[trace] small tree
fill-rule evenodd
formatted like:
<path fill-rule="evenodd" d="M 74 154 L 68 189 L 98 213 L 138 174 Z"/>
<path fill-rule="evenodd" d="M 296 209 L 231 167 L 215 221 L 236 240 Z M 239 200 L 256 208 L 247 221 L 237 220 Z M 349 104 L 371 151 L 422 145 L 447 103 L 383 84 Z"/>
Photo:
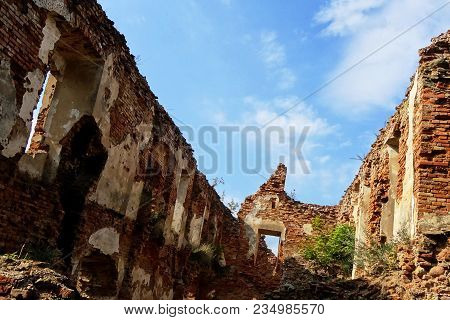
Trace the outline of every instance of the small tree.
<path fill-rule="evenodd" d="M 288 195 L 291 199 L 296 200 L 296 192 L 295 188 L 293 189 L 292 189 Z"/>
<path fill-rule="evenodd" d="M 238 211 L 240 206 L 238 202 L 237 202 L 233 199 L 231 199 L 227 204 L 227 206 L 233 214 L 236 214 Z"/>
<path fill-rule="evenodd" d="M 378 240 L 370 239 L 366 242 L 358 244 L 356 248 L 355 259 L 355 265 L 359 268 L 363 269 L 368 275 L 382 275 L 398 269 L 399 268 L 398 259 L 398 253 L 401 247 L 410 247 L 411 242 L 408 225 L 404 223 L 396 234 L 394 238 L 387 242 L 381 244 Z"/>
<path fill-rule="evenodd" d="M 313 263 L 318 267 L 328 271 L 336 270 L 336 267 L 346 275 L 350 275 L 353 265 L 353 259 L 355 250 L 354 239 L 355 241 L 354 228 L 347 224 L 338 224 L 331 228 L 327 228 L 324 222 L 317 216 L 312 220 L 313 234 L 307 240 L 307 242 L 301 250 L 303 257 Z"/>
<path fill-rule="evenodd" d="M 221 184 L 224 185 L 225 183 L 223 177 L 214 177 L 212 180 L 211 186 L 214 188 Z"/>
<path fill-rule="evenodd" d="M 384 243 L 379 243 L 373 240 L 366 244 L 358 244 L 355 256 L 355 263 L 357 267 L 364 269 L 367 274 L 374 275 L 381 275 L 393 270 L 397 269 L 397 244 L 395 241 Z"/>

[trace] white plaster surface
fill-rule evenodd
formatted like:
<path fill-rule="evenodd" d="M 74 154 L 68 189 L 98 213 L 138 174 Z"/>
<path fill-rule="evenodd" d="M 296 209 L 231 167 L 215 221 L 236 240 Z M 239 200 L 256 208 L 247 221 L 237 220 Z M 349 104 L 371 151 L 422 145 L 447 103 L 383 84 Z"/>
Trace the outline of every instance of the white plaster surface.
<path fill-rule="evenodd" d="M 104 228 L 97 231 L 89 237 L 89 242 L 93 247 L 98 249 L 107 255 L 111 255 L 119 252 L 119 240 L 120 236 L 118 232 L 113 228 Z"/>
<path fill-rule="evenodd" d="M 405 159 L 405 172 L 403 180 L 403 187 L 400 202 L 397 203 L 395 211 L 393 232 L 395 236 L 404 231 L 412 237 L 415 235 L 417 215 L 415 206 L 414 189 L 414 152 L 413 148 L 414 132 L 414 108 L 418 87 L 418 73 L 416 73 L 414 80 L 413 86 L 410 92 L 407 106 L 408 118 L 408 125 L 407 148 Z"/>
<path fill-rule="evenodd" d="M 55 20 L 51 17 L 48 17 L 45 26 L 42 31 L 44 35 L 40 48 L 39 53 L 39 57 L 44 64 L 48 64 L 49 60 L 49 54 L 54 48 L 56 43 L 60 38 L 61 34 L 58 28 L 57 28 Z"/>

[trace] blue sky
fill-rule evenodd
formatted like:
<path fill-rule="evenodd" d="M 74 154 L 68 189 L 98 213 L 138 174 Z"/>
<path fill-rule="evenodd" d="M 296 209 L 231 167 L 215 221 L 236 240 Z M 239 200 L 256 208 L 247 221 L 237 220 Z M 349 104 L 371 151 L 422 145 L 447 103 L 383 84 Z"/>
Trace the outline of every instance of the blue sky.
<path fill-rule="evenodd" d="M 347 68 L 446 3 L 446 0 L 337 0 L 327 1 L 287 0 L 283 1 L 227 0 L 99 0 L 103 7 L 120 32 L 125 35 L 132 52 L 138 59 L 140 72 L 147 77 L 151 88 L 179 126 L 188 125 L 194 129 L 194 138 L 191 142 L 202 169 L 206 171 L 208 178 L 223 177 L 225 184 L 219 187 L 219 192 L 225 190 L 227 199 L 234 199 L 241 203 L 247 195 L 253 194 L 270 174 L 267 164 L 274 168 L 281 156 L 289 156 L 292 152 L 288 143 L 278 143 L 276 138 L 270 149 L 263 148 L 262 153 L 252 152 L 257 142 L 251 135 L 248 139 L 248 158 L 254 162 L 259 157 L 264 168 L 253 174 L 244 173 L 240 164 L 243 157 L 241 138 L 243 128 L 250 126 L 260 127 L 294 105 L 299 105 L 270 124 L 282 130 L 286 138 L 297 140 L 305 125 L 311 128 L 301 151 L 311 172 L 302 172 L 299 162 L 288 164 L 287 192 L 296 189 L 296 198 L 301 201 L 322 204 L 336 204 L 353 178 L 361 162 L 349 159 L 367 152 L 377 133 L 402 99 L 418 61 L 417 50 L 429 43 L 430 38 L 449 29 L 450 4 L 328 86 L 303 102 L 302 99 Z M 231 146 L 224 133 L 219 131 L 217 141 L 207 139 L 208 145 L 218 154 L 217 170 L 208 170 L 214 160 L 199 142 L 198 131 L 204 126 L 236 126 L 240 131 L 232 135 Z M 231 159 L 232 173 L 227 172 L 227 159 Z M 288 136 L 290 126 L 295 128 L 295 134 Z"/>

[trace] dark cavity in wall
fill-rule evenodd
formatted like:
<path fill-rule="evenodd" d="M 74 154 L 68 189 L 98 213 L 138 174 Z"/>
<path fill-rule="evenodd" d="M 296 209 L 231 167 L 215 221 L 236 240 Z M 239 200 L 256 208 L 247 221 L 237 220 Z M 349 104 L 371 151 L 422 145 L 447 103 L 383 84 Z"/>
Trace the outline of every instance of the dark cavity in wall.
<path fill-rule="evenodd" d="M 60 186 L 60 199 L 65 213 L 63 221 L 62 230 L 59 239 L 59 246 L 62 251 L 66 263 L 69 264 L 70 260 L 70 256 L 74 246 L 75 236 L 78 232 L 80 216 L 85 204 L 85 199 L 90 189 L 98 179 L 103 169 L 107 159 L 107 152 L 101 142 L 101 133 L 93 117 L 89 116 L 83 116 L 74 126 L 64 139 L 61 142 L 62 147 L 60 164 L 58 168 L 57 181 Z"/>
<path fill-rule="evenodd" d="M 77 286 L 81 291 L 85 293 L 91 298 L 111 298 L 115 297 L 117 290 L 117 282 L 118 274 L 116 265 L 114 261 L 110 256 L 103 254 L 97 250 L 95 251 L 81 260 L 80 265 L 79 278 L 78 276 Z"/>

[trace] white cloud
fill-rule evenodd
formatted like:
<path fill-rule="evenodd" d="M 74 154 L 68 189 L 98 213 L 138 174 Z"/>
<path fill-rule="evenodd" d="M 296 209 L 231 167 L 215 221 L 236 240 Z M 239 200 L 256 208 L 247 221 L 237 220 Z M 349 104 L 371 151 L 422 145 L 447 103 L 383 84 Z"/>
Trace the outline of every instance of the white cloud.
<path fill-rule="evenodd" d="M 255 96 L 248 96 L 242 99 L 242 107 L 244 111 L 237 115 L 230 111 L 226 114 L 222 113 L 213 119 L 220 120 L 217 124 L 223 126 L 234 126 L 239 128 L 233 139 L 233 159 L 236 159 L 234 170 L 240 170 L 243 153 L 241 140 L 243 128 L 250 126 L 260 128 L 269 121 L 275 119 L 270 125 L 262 130 L 259 144 L 262 148 L 262 156 L 258 153 L 253 153 L 254 147 L 258 142 L 253 135 L 246 137 L 247 149 L 251 153 L 249 162 L 253 160 L 252 156 L 261 156 L 262 170 L 258 171 L 263 180 L 269 177 L 280 161 L 284 162 L 288 167 L 288 178 L 286 190 L 296 189 L 298 200 L 313 202 L 317 200 L 317 196 L 319 192 L 322 204 L 335 204 L 353 178 L 360 162 L 348 160 L 344 163 L 340 163 L 334 158 L 335 146 L 340 144 L 347 145 L 348 141 L 344 140 L 340 135 L 340 127 L 319 114 L 312 106 L 302 102 L 298 96 L 292 95 L 283 95 L 270 99 L 265 99 Z M 301 147 L 301 152 L 304 158 L 303 165 L 295 155 L 292 148 L 297 146 L 302 130 L 306 126 L 310 127 L 307 137 Z M 295 110 L 279 116 L 282 112 L 288 110 L 293 104 L 299 104 Z M 219 145 L 227 145 L 223 135 L 219 135 Z M 229 102 L 218 99 L 217 105 L 229 105 Z M 210 110 L 214 110 L 212 104 L 208 104 Z M 305 172 L 305 163 L 309 171 Z M 267 148 L 266 141 L 271 142 Z M 290 143 L 291 139 L 295 143 Z M 238 171 L 234 171 L 235 176 Z"/>
<path fill-rule="evenodd" d="M 261 46 L 261 55 L 264 63 L 269 67 L 274 67 L 282 65 L 285 63 L 285 51 L 284 47 L 278 42 L 277 35 L 274 31 L 265 31 L 260 34 Z"/>
<path fill-rule="evenodd" d="M 339 148 L 343 148 L 352 146 L 352 142 L 349 140 L 345 140 L 347 141 L 344 141 L 339 144 Z"/>
<path fill-rule="evenodd" d="M 449 5 L 366 60 L 361 64 L 331 84 L 323 93 L 325 100 L 339 112 L 353 116 L 360 112 L 366 112 L 380 107 L 393 108 L 397 101 L 402 97 L 417 66 L 418 57 L 417 50 L 427 45 L 431 37 L 447 30 L 450 13 Z M 323 30 L 327 35 L 346 36 L 342 39 L 345 43 L 341 58 L 336 67 L 329 75 L 330 79 L 353 65 L 435 10 L 443 4 L 442 0 L 417 1 L 411 0 L 383 1 L 379 0 L 332 0 L 327 7 L 322 8 L 316 17 L 316 21 L 327 24 Z"/>
<path fill-rule="evenodd" d="M 244 101 L 249 111 L 244 117 L 247 122 L 261 126 L 274 119 L 279 113 L 289 109 L 293 104 L 298 104 L 297 108 L 293 111 L 280 116 L 270 123 L 271 126 L 281 129 L 285 137 L 292 138 L 289 128 L 295 128 L 294 140 L 298 141 L 302 129 L 306 126 L 311 128 L 301 148 L 301 152 L 304 158 L 304 164 L 297 157 L 292 163 L 290 156 L 293 151 L 290 143 L 279 143 L 278 135 L 271 136 L 271 149 L 264 151 L 269 152 L 272 169 L 278 164 L 280 157 L 288 161 L 284 163 L 288 166 L 288 178 L 286 190 L 297 189 L 297 199 L 304 201 L 316 201 L 319 192 L 322 204 L 335 204 L 339 199 L 342 193 L 352 180 L 360 164 L 356 161 L 347 161 L 342 163 L 333 158 L 332 154 L 323 154 L 333 150 L 334 143 L 347 145 L 348 141 L 343 141 L 339 131 L 340 127 L 334 124 L 316 112 L 312 106 L 300 101 L 299 96 L 283 96 L 268 100 L 264 100 L 251 96 L 246 97 Z M 305 172 L 305 163 L 309 171 Z M 268 176 L 272 172 L 263 172 Z M 312 185 L 315 191 L 311 192 Z"/>
<path fill-rule="evenodd" d="M 296 82 L 297 78 L 295 74 L 286 64 L 286 55 L 285 48 L 279 41 L 276 32 L 272 31 L 265 31 L 260 34 L 260 42 L 261 48 L 259 53 L 262 60 L 272 77 L 277 78 L 277 87 L 282 90 L 286 90 L 292 88 Z"/>
<path fill-rule="evenodd" d="M 226 114 L 222 112 L 212 112 L 211 119 L 215 120 L 217 125 L 224 126 L 235 126 L 239 128 L 240 135 L 245 127 L 261 128 L 259 143 L 254 135 L 248 135 L 245 137 L 250 150 L 256 144 L 263 147 L 263 151 L 269 154 L 269 163 L 264 165 L 274 168 L 280 162 L 280 158 L 292 160 L 295 156 L 295 149 L 306 127 L 308 127 L 306 139 L 301 146 L 301 150 L 308 165 L 310 165 L 310 160 L 316 158 L 315 151 L 324 144 L 330 135 L 337 135 L 339 127 L 330 123 L 327 119 L 319 116 L 311 106 L 301 102 L 298 96 L 291 96 L 286 95 L 266 100 L 253 96 L 247 96 L 242 101 L 242 107 L 245 111 L 241 113 L 236 118 L 234 114 Z M 303 169 L 299 163 L 295 163 L 295 167 L 291 164 L 291 171 L 303 172 Z M 280 116 L 279 114 L 287 110 L 294 104 L 299 104 L 294 111 L 288 112 Z M 271 174 L 270 169 L 262 174 Z M 217 110 L 209 104 L 211 110 Z M 219 98 L 218 105 L 222 104 Z M 271 121 L 269 125 L 265 126 L 269 121 Z M 223 141 L 222 145 L 227 145 Z M 264 162 L 268 159 L 264 157 Z"/>
<path fill-rule="evenodd" d="M 324 155 L 326 156 L 322 156 L 318 158 L 318 161 L 322 164 L 323 164 L 329 161 L 330 160 L 330 156 L 328 155 Z"/>
<path fill-rule="evenodd" d="M 322 8 L 316 16 L 315 20 L 320 23 L 328 24 L 326 28 L 323 30 L 324 34 L 339 35 L 344 35 L 351 32 L 361 25 L 365 23 L 368 17 L 370 10 L 378 8 L 384 4 L 387 0 L 332 0 L 328 5 Z"/>
<path fill-rule="evenodd" d="M 292 88 L 295 83 L 297 79 L 296 75 L 294 73 L 291 69 L 287 68 L 283 68 L 279 70 L 279 77 L 278 88 L 285 90 L 286 89 Z"/>
<path fill-rule="evenodd" d="M 255 125 L 261 127 L 270 122 L 269 126 L 282 128 L 285 132 L 290 127 L 294 127 L 299 134 L 304 127 L 309 127 L 309 134 L 315 136 L 322 136 L 327 135 L 335 131 L 336 126 L 330 125 L 326 119 L 318 116 L 312 107 L 302 102 L 298 96 L 284 96 L 275 98 L 271 100 L 261 100 L 252 96 L 244 97 L 244 102 L 248 108 L 252 111 L 243 117 L 247 119 L 253 119 Z M 279 114 L 286 110 L 290 109 L 294 105 L 296 105 L 295 111 L 288 112 L 280 116 Z"/>
<path fill-rule="evenodd" d="M 328 120 L 318 115 L 311 106 L 305 104 L 300 102 L 300 98 L 296 96 L 283 96 L 268 100 L 264 100 L 251 96 L 244 98 L 244 103 L 245 107 L 248 111 L 243 115 L 243 124 L 262 127 L 272 120 L 268 126 L 263 128 L 261 133 L 264 152 L 269 157 L 264 159 L 265 163 L 265 172 L 262 174 L 270 175 L 279 162 L 283 162 L 288 166 L 289 174 L 301 179 L 308 174 L 312 166 L 312 160 L 316 158 L 317 152 L 321 152 L 321 147 L 326 141 L 331 136 L 337 132 L 338 126 L 330 124 Z M 289 112 L 280 116 L 278 115 L 294 104 L 299 104 L 294 112 Z M 296 155 L 296 148 L 300 146 L 300 152 L 303 157 L 302 162 Z M 306 127 L 308 127 L 306 138 L 303 142 L 299 143 Z"/>

